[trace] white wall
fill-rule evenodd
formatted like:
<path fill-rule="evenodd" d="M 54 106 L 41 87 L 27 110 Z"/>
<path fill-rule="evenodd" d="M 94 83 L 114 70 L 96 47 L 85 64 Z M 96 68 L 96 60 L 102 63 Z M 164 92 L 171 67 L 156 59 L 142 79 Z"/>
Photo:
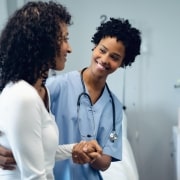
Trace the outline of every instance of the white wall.
<path fill-rule="evenodd" d="M 4 24 L 6 21 L 8 17 L 7 6 L 6 1 L 5 0 L 1 0 L 0 3 L 0 13 L 1 11 L 0 20 L 0 30 L 3 28 Z"/>
<path fill-rule="evenodd" d="M 177 110 L 180 105 L 180 88 L 175 90 L 174 85 L 180 77 L 180 43 L 180 26 L 179 22 L 180 12 L 180 0 L 153 0 L 149 1 L 145 0 L 113 0 L 109 1 L 101 0 L 93 0 L 89 1 L 83 0 L 59 0 L 62 4 L 66 5 L 73 16 L 74 25 L 70 26 L 70 42 L 74 52 L 69 56 L 65 71 L 84 68 L 83 67 L 89 65 L 92 45 L 90 41 L 95 29 L 102 20 L 101 15 L 128 18 L 132 24 L 141 29 L 143 38 L 142 51 L 142 55 L 137 58 L 135 63 L 125 71 L 125 83 L 123 83 L 124 71 L 120 69 L 108 79 L 109 86 L 117 95 L 121 101 L 125 102 L 128 122 L 128 136 L 134 152 L 140 176 L 140 180 L 173 180 L 174 176 L 172 137 L 172 126 L 177 124 Z M 125 89 L 125 96 L 123 96 L 123 89 Z"/>

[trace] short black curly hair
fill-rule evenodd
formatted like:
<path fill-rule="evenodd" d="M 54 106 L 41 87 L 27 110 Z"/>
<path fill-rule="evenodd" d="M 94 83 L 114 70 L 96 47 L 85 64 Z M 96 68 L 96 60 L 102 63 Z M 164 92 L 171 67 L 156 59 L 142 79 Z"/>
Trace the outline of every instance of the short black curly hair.
<path fill-rule="evenodd" d="M 54 1 L 44 2 L 41 1 L 35 2 L 32 1 L 27 3 L 21 8 L 14 13 L 9 19 L 6 25 L 1 34 L 0 39 L 0 77 L 2 88 L 10 81 L 15 82 L 22 79 L 26 81 L 31 84 L 35 83 L 39 77 L 47 78 L 45 74 L 49 68 L 55 68 L 55 57 L 60 54 L 61 37 L 62 35 L 60 24 L 63 23 L 70 25 L 72 24 L 71 20 L 71 16 L 66 7 L 58 3 L 52 2 Z"/>
<path fill-rule="evenodd" d="M 118 40 L 116 41 L 120 41 L 124 44 L 125 48 L 125 57 L 123 61 L 121 66 L 124 67 L 129 65 L 129 66 L 135 61 L 135 57 L 140 54 L 141 38 L 141 32 L 137 29 L 131 26 L 131 25 L 128 20 L 126 20 L 122 18 L 113 18 L 111 17 L 109 21 L 102 23 L 98 28 L 97 26 L 97 31 L 93 36 L 91 42 L 93 42 L 96 46 L 103 38 L 108 37 L 114 37 Z"/>

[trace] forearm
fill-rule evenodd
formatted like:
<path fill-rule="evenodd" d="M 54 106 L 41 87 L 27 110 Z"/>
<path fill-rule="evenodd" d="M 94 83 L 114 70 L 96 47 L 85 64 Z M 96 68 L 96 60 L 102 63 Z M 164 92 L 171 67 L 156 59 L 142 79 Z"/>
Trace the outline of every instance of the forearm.
<path fill-rule="evenodd" d="M 75 144 L 66 144 L 64 145 L 59 145 L 56 152 L 56 156 L 55 157 L 56 161 L 61 160 L 67 159 L 72 157 L 72 150 Z"/>
<path fill-rule="evenodd" d="M 91 167 L 97 170 L 99 170 L 104 171 L 108 169 L 111 163 L 111 157 L 107 155 L 103 154 L 102 156 L 97 158 L 96 160 L 91 163 L 89 163 Z"/>

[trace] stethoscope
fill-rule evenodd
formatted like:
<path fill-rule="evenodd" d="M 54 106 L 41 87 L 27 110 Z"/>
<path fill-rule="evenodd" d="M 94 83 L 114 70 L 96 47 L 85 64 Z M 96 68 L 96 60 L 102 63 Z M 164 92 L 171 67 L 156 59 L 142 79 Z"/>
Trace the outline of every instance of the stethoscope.
<path fill-rule="evenodd" d="M 105 85 L 108 91 L 109 95 L 111 99 L 112 104 L 113 120 L 113 127 L 111 132 L 109 136 L 111 142 L 113 142 L 118 139 L 118 136 L 116 132 L 115 117 L 115 107 L 114 100 L 111 93 L 109 88 L 107 84 L 107 82 Z M 87 97 L 88 100 L 92 108 L 93 105 L 90 97 L 88 93 L 86 93 L 85 85 L 84 82 L 83 77 L 83 73 L 86 69 L 85 67 L 81 72 L 81 82 L 83 87 L 83 91 L 78 97 L 77 104 L 77 108 L 78 122 L 79 120 L 79 113 L 80 105 L 81 97 L 83 96 Z M 94 119 L 93 110 L 91 109 L 93 119 L 92 119 L 94 124 L 93 125 L 94 127 L 93 128 L 94 130 L 92 136 L 91 134 L 87 134 L 87 136 L 86 134 L 87 138 L 90 138 L 95 136 L 95 124 Z M 79 122 L 78 123 L 79 125 Z M 81 135 L 82 137 L 82 134 Z"/>

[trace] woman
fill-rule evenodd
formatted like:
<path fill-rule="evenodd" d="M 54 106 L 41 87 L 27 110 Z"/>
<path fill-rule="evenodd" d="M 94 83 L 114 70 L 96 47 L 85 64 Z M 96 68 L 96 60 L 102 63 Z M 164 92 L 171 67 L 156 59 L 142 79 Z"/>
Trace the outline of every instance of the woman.
<path fill-rule="evenodd" d="M 0 68 L 1 74 L 0 76 L 2 92 L 0 96 L 0 127 L 1 133 L 0 140 L 0 144 L 11 150 L 17 164 L 15 169 L 11 171 L 5 170 L 0 170 L 0 180 L 7 180 L 11 179 L 18 180 L 33 179 L 42 180 L 50 180 L 54 179 L 52 170 L 55 162 L 55 157 L 59 160 L 71 157 L 72 150 L 74 144 L 58 146 L 58 129 L 50 109 L 50 100 L 48 92 L 44 85 L 47 77 L 49 68 L 60 70 L 64 68 L 67 54 L 71 52 L 71 48 L 68 42 L 68 27 L 71 23 L 71 16 L 67 10 L 60 4 L 53 2 L 29 2 L 20 9 L 16 11 L 8 21 L 2 32 L 0 39 Z M 89 152 L 89 158 L 95 158 L 99 153 L 93 153 Z M 100 153 L 102 149 L 98 149 Z"/>
<path fill-rule="evenodd" d="M 60 143 L 68 143 L 77 142 L 83 139 L 87 140 L 96 139 L 103 150 L 103 154 L 94 161 L 90 163 L 85 161 L 79 153 L 74 150 L 73 153 L 73 162 L 71 159 L 56 162 L 55 169 L 55 177 L 57 180 L 60 175 L 62 180 L 72 180 L 76 179 L 87 180 L 98 180 L 102 179 L 100 172 L 108 169 L 112 161 L 118 161 L 122 159 L 121 155 L 122 151 L 122 132 L 121 128 L 122 114 L 122 105 L 117 97 L 109 89 L 106 81 L 109 76 L 120 68 L 121 68 L 131 65 L 135 60 L 136 56 L 140 54 L 141 36 L 140 31 L 131 25 L 127 19 L 110 18 L 109 20 L 98 27 L 92 39 L 94 46 L 92 53 L 90 65 L 82 70 L 69 72 L 65 74 L 50 78 L 48 78 L 46 85 L 50 93 L 52 107 L 52 111 L 56 118 L 56 121 L 59 127 L 63 127 L 60 133 Z M 81 164 L 82 165 L 74 164 L 74 162 Z"/>

